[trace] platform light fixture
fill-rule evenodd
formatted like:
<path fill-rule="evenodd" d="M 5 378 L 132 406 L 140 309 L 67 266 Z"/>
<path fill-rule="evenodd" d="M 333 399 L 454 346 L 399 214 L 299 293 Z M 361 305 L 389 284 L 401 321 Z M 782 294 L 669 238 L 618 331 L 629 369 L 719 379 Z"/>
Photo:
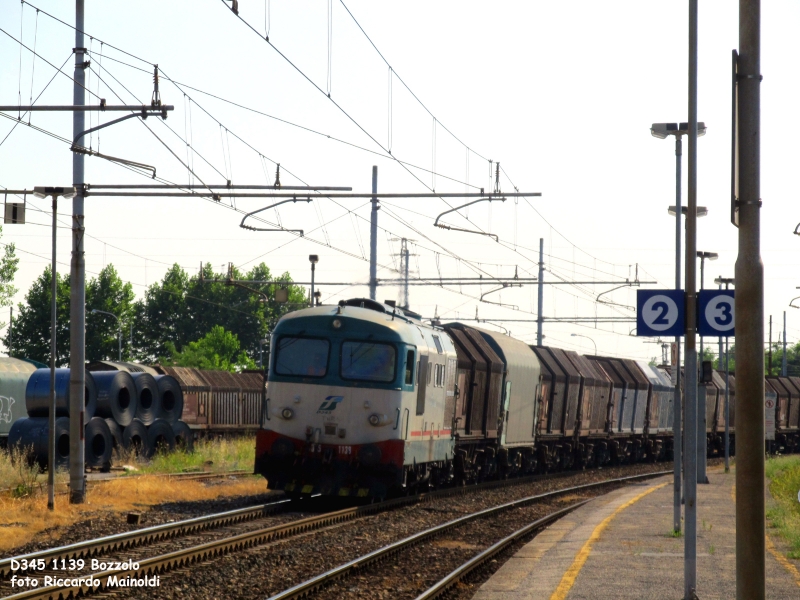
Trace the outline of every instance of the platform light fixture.
<path fill-rule="evenodd" d="M 52 240 L 51 289 L 51 341 L 49 407 L 48 424 L 48 509 L 54 511 L 54 487 L 55 451 L 56 396 L 55 391 L 55 358 L 57 353 L 56 340 L 56 320 L 57 314 L 56 310 L 57 290 L 56 250 L 57 232 L 57 201 L 59 196 L 70 199 L 76 195 L 76 190 L 74 186 L 43 186 L 34 188 L 34 195 L 38 198 L 52 197 Z"/>
<path fill-rule="evenodd" d="M 685 122 L 681 123 L 653 123 L 651 127 L 651 136 L 661 139 L 666 139 L 669 135 L 680 136 L 689 134 L 689 123 Z M 698 129 L 697 133 L 698 137 L 702 136 L 706 134 L 706 127 L 704 122 L 698 122 L 697 125 Z"/>
<path fill-rule="evenodd" d="M 56 196 L 60 196 L 66 199 L 73 199 L 77 194 L 74 186 L 69 186 L 65 187 L 59 186 L 50 186 L 42 187 L 38 186 L 34 188 L 33 195 L 38 198 L 44 198 Z"/>
<path fill-rule="evenodd" d="M 310 303 L 313 308 L 314 305 L 314 289 L 315 267 L 319 260 L 319 256 L 315 254 L 311 254 L 309 257 L 309 261 L 311 264 L 311 286 Z"/>
<path fill-rule="evenodd" d="M 682 123 L 652 123 L 650 130 L 652 136 L 661 139 L 665 139 L 670 136 L 675 137 L 676 179 L 676 206 L 670 207 L 669 213 L 676 217 L 675 272 L 675 290 L 681 289 L 681 237 L 680 214 L 686 215 L 689 211 L 681 206 L 681 181 L 682 137 L 689 134 L 689 122 Z M 674 467 L 673 486 L 673 528 L 675 532 L 680 532 L 682 528 L 681 513 L 681 501 L 682 449 L 681 398 L 680 367 L 675 371 L 674 392 L 674 403 L 675 417 L 673 427 L 673 436 L 675 450 L 673 460 Z M 697 121 L 697 136 L 704 136 L 707 130 L 704 122 Z M 677 335 L 675 342 L 677 349 L 677 362 L 680 366 L 680 347 L 681 339 Z M 696 217 L 704 216 L 708 213 L 706 208 L 697 207 Z"/>
<path fill-rule="evenodd" d="M 708 216 L 708 211 L 707 207 L 701 206 L 697 206 L 697 218 Z M 668 209 L 668 213 L 672 216 L 676 216 L 676 206 L 672 205 Z M 688 213 L 688 207 L 682 205 L 681 210 L 681 214 L 685 217 Z"/>

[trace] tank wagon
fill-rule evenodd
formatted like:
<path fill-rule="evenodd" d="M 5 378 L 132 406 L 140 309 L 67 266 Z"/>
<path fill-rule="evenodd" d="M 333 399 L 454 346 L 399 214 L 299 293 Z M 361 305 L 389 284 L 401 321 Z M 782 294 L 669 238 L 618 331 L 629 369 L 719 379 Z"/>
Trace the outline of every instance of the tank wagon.
<path fill-rule="evenodd" d="M 267 478 L 269 487 L 293 494 L 310 493 L 379 496 L 451 482 L 464 483 L 536 472 L 650 460 L 669 460 L 673 455 L 674 390 L 671 369 L 632 360 L 599 356 L 584 356 L 557 348 L 529 346 L 508 336 L 461 323 L 429 326 L 413 312 L 367 299 L 351 299 L 334 306 L 320 306 L 290 313 L 281 319 L 273 332 L 267 394 L 256 439 L 256 471 Z M 776 398 L 776 438 L 767 448 L 784 452 L 800 450 L 800 378 L 767 378 L 767 396 Z M 712 381 L 701 385 L 699 392 L 706 396 L 705 424 L 709 455 L 723 453 L 725 375 L 715 371 Z M 731 452 L 735 445 L 735 376 L 729 376 Z"/>
<path fill-rule="evenodd" d="M 28 380 L 32 374 L 41 364 L 16 358 L 2 357 L 0 361 L 0 442 L 5 444 L 12 425 L 19 418 L 27 417 L 25 394 Z"/>

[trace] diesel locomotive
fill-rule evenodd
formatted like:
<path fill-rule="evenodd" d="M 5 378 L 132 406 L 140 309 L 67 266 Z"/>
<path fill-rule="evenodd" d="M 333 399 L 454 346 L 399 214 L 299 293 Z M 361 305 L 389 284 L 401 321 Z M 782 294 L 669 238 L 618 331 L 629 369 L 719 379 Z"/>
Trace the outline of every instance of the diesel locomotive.
<path fill-rule="evenodd" d="M 345 496 L 383 497 L 450 483 L 462 483 L 553 470 L 672 458 L 673 392 L 670 368 L 658 368 L 641 361 L 579 354 L 555 348 L 530 346 L 509 336 L 460 323 L 425 324 L 418 314 L 389 304 L 358 298 L 288 313 L 278 322 L 272 334 L 267 393 L 256 438 L 256 471 L 266 478 L 270 489 L 281 489 L 292 495 L 318 493 Z M 773 449 L 791 451 L 799 445 L 800 379 L 795 386 L 789 377 L 767 380 L 767 394 L 774 398 L 777 429 Z M 712 380 L 699 386 L 705 402 L 705 425 L 710 453 L 721 452 L 724 423 L 724 380 L 716 371 Z M 730 378 L 731 439 L 735 441 L 735 377 Z"/>

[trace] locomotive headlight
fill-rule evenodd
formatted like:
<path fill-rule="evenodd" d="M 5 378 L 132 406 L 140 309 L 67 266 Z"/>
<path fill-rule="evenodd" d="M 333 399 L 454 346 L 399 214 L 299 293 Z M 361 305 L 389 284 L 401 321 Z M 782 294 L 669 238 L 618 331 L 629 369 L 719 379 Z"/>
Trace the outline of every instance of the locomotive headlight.
<path fill-rule="evenodd" d="M 335 319 L 332 321 L 332 325 L 334 329 L 340 329 L 342 325 L 342 323 L 340 319 Z"/>
<path fill-rule="evenodd" d="M 282 409 L 281 414 L 282 417 L 287 420 L 292 419 L 294 416 L 294 411 L 290 408 L 287 407 Z"/>
<path fill-rule="evenodd" d="M 372 413 L 368 418 L 369 424 L 376 427 L 381 426 L 388 424 L 389 420 L 386 414 L 382 414 Z"/>

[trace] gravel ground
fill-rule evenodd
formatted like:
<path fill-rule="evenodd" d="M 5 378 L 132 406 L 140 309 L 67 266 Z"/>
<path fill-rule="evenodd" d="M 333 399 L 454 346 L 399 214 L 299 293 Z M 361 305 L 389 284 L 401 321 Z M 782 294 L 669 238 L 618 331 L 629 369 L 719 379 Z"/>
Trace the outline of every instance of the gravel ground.
<path fill-rule="evenodd" d="M 518 529 L 525 524 L 541 518 L 554 511 L 589 497 L 603 493 L 607 490 L 579 495 L 570 495 L 565 499 L 542 503 L 504 512 L 490 518 L 478 520 L 450 531 L 444 535 L 408 549 L 390 562 L 377 565 L 356 576 L 336 582 L 315 594 L 314 599 L 327 600 L 358 599 L 377 600 L 387 598 L 394 600 L 413 599 L 472 557 Z"/>
<path fill-rule="evenodd" d="M 565 476 L 490 490 L 471 490 L 463 495 L 439 498 L 381 513 L 223 557 L 194 567 L 161 576 L 160 587 L 122 590 L 115 594 L 115 598 L 189 598 L 193 599 L 264 598 L 392 542 L 463 515 L 509 501 L 566 487 L 618 477 L 668 469 L 662 462 L 573 473 Z M 469 557 L 529 521 L 544 515 L 560 502 L 527 508 L 482 522 L 479 526 L 456 529 L 446 537 L 419 546 L 420 559 L 407 561 L 404 552 L 395 570 L 393 561 L 381 565 L 378 576 L 373 581 L 367 572 L 358 577 L 367 577 L 369 584 L 362 589 L 357 579 L 346 579 L 330 592 L 337 598 L 396 598 L 400 588 L 421 591 Z M 377 586 L 376 582 L 386 580 L 389 570 L 399 572 L 391 587 Z M 440 563 L 451 568 L 437 566 L 435 574 L 431 566 Z M 569 502 L 577 501 L 574 494 Z"/>

